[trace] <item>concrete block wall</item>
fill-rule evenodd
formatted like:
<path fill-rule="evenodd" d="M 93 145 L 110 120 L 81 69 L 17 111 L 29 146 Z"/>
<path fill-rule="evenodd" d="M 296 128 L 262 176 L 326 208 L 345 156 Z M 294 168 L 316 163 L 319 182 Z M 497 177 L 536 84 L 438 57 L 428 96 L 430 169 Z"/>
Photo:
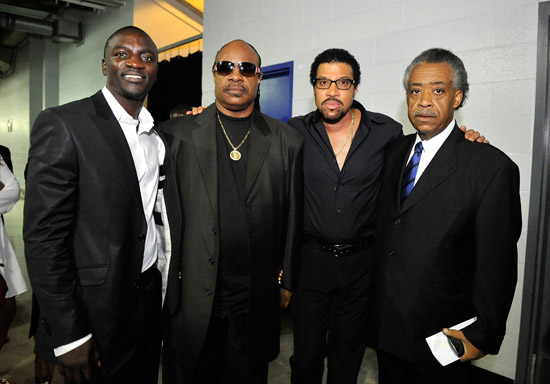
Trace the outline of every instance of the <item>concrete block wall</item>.
<path fill-rule="evenodd" d="M 538 0 L 266 0 L 206 0 L 204 14 L 203 105 L 214 101 L 213 84 L 210 69 L 217 51 L 223 44 L 238 37 L 252 43 L 261 54 L 263 66 L 294 60 L 294 84 L 293 115 L 305 114 L 315 108 L 312 90 L 308 82 L 310 65 L 316 54 L 329 47 L 341 47 L 349 50 L 361 63 L 362 81 L 356 98 L 369 109 L 387 114 L 403 123 L 407 133 L 414 132 L 406 116 L 406 105 L 401 81 L 404 70 L 413 57 L 429 47 L 443 47 L 453 51 L 462 58 L 468 71 L 471 88 L 469 100 L 456 116 L 459 123 L 482 132 L 495 145 L 507 153 L 520 167 L 524 231 L 519 244 L 519 275 L 515 298 L 508 321 L 507 335 L 499 355 L 485 357 L 476 364 L 510 378 L 514 377 L 518 343 L 525 249 L 526 226 L 529 200 L 534 112 Z"/>

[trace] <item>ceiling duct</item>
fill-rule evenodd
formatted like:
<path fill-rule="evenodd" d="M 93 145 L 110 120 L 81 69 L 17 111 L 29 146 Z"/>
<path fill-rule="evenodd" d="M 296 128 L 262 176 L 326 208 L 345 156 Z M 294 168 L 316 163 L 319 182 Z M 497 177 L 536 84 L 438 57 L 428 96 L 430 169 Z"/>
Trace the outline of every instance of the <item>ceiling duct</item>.
<path fill-rule="evenodd" d="M 23 39 L 25 34 L 38 35 L 60 43 L 80 43 L 83 39 L 83 32 L 82 23 L 58 19 L 51 21 L 16 15 L 5 12 L 0 12 L 0 27 L 10 31 L 16 31 L 22 33 Z M 0 78 L 4 79 L 11 75 L 14 71 L 17 54 L 25 40 L 21 40 L 17 45 L 0 44 Z"/>
<path fill-rule="evenodd" d="M 51 21 L 42 20 L 0 12 L 0 27 L 4 28 L 38 35 L 48 37 L 55 41 L 62 42 L 67 42 L 78 43 L 82 41 L 82 22 L 72 22 L 60 19 Z"/>

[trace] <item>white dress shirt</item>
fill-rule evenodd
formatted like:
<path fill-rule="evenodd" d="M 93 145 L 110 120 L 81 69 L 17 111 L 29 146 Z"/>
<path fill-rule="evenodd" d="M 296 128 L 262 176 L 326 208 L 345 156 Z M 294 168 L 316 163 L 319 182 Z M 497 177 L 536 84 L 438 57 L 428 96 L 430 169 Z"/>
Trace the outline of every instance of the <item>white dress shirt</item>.
<path fill-rule="evenodd" d="M 414 153 L 414 149 L 417 143 L 421 141 L 423 148 L 420 160 L 414 182 L 414 186 L 435 156 L 438 151 L 451 133 L 456 123 L 454 119 L 451 122 L 442 132 L 428 140 L 421 140 L 421 139 L 417 132 L 415 143 L 414 143 L 408 158 L 407 165 Z"/>
<path fill-rule="evenodd" d="M 16 297 L 27 290 L 27 286 L 17 260 L 15 252 L 12 246 L 2 220 L 0 218 L 0 265 L 0 274 L 5 279 L 8 289 L 6 294 L 6 298 Z M 17 180 L 6 164 L 3 158 L 0 155 L 0 181 L 5 185 L 0 191 L 0 214 L 4 214 L 11 210 L 20 198 L 20 187 Z"/>

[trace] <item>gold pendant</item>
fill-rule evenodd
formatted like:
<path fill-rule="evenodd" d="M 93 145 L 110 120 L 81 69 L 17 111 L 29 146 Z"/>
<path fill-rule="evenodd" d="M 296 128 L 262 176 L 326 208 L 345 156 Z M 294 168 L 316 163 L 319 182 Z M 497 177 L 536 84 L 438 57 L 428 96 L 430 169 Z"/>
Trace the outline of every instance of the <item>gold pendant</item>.
<path fill-rule="evenodd" d="M 230 158 L 235 161 L 239 161 L 241 158 L 241 154 L 238 150 L 234 149 L 234 150 L 230 152 Z"/>

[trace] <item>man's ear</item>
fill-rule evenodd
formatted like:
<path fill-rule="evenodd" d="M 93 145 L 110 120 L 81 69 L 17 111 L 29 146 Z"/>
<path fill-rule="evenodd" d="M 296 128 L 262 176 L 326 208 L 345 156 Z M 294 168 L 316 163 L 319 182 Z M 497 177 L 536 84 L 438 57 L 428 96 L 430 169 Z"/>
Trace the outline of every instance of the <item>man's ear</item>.
<path fill-rule="evenodd" d="M 460 105 L 462 103 L 463 97 L 463 91 L 459 90 L 458 89 L 455 93 L 453 107 L 454 105 L 454 109 L 457 109 Z"/>
<path fill-rule="evenodd" d="M 105 77 L 107 74 L 106 62 L 105 59 L 102 59 L 102 72 Z"/>

